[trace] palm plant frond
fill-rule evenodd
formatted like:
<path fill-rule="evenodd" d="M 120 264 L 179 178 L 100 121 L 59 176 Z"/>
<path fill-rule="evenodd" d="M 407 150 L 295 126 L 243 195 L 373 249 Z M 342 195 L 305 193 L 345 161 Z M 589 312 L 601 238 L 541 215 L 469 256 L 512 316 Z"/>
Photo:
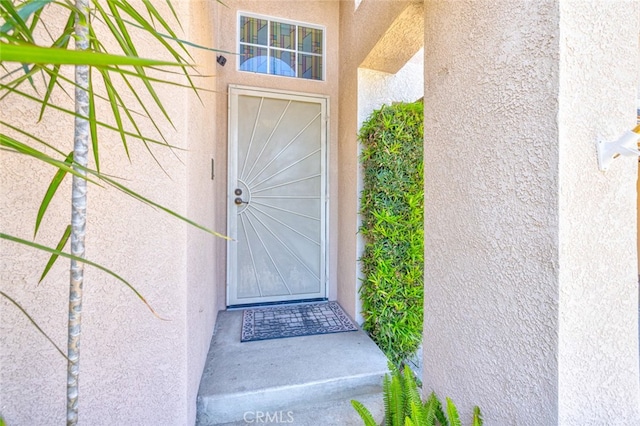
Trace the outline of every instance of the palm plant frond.
<path fill-rule="evenodd" d="M 77 388 L 83 276 L 84 264 L 96 268 L 112 276 L 129 288 L 157 318 L 161 318 L 135 287 L 115 272 L 84 257 L 84 239 L 86 216 L 86 185 L 91 184 L 114 188 L 124 194 L 213 235 L 227 238 L 134 191 L 103 171 L 101 161 L 102 131 L 113 131 L 119 136 L 126 154 L 130 160 L 129 144 L 133 141 L 142 142 L 152 159 L 168 174 L 153 151 L 154 146 L 166 148 L 180 161 L 176 151 L 184 149 L 170 143 L 163 130 L 165 124 L 175 127 L 161 96 L 160 85 L 188 88 L 200 99 L 200 90 L 208 90 L 194 84 L 194 77 L 198 76 L 189 47 L 206 48 L 180 38 L 152 0 L 141 0 L 141 5 L 121 0 L 0 0 L 0 69 L 4 71 L 0 79 L 0 101 L 13 96 L 38 105 L 38 123 L 52 113 L 63 113 L 75 124 L 74 151 L 68 154 L 29 128 L 16 123 L 1 123 L 7 132 L 0 133 L 0 150 L 28 156 L 56 169 L 40 203 L 35 222 L 34 235 L 35 239 L 53 199 L 67 175 L 71 175 L 74 201 L 71 224 L 67 226 L 55 248 L 2 232 L 0 239 L 48 253 L 50 257 L 40 278 L 41 282 L 59 257 L 71 259 L 67 356 L 63 353 L 21 306 L 5 292 L 0 294 L 16 306 L 68 361 L 67 390 L 67 423 L 74 426 L 78 418 Z M 148 59 L 139 56 L 139 42 L 134 36 L 144 32 L 168 59 Z M 74 111 L 54 101 L 58 91 L 62 91 L 75 105 Z M 165 0 L 170 13 L 181 28 L 177 13 L 170 0 Z M 73 65 L 76 71 L 74 78 L 66 77 L 62 66 Z M 88 151 L 92 151 L 95 169 L 88 167 Z M 75 50 L 69 47 L 72 37 L 75 41 Z M 99 102 L 105 103 L 109 108 L 99 108 Z M 69 253 L 63 248 L 71 241 Z M 48 7 L 55 13 L 43 13 Z M 46 21 L 57 20 L 54 26 Z"/>
<path fill-rule="evenodd" d="M 63 161 L 52 158 L 43 152 L 35 149 L 8 136 L 0 133 L 0 146 L 3 146 L 14 152 L 30 156 L 58 168 L 54 180 L 59 179 L 62 174 L 71 174 L 77 176 L 83 176 L 81 172 L 89 175 L 86 178 L 88 182 L 101 186 L 99 182 L 102 182 L 133 198 L 134 199 L 166 213 L 214 236 L 229 240 L 230 238 L 222 234 L 208 228 L 146 197 L 124 185 L 119 182 L 114 178 L 90 168 L 82 166 L 74 162 L 69 162 L 71 157 L 69 156 Z M 40 219 L 45 214 L 46 208 L 58 185 L 50 185 L 50 189 L 45 196 L 38 215 Z M 42 205 L 45 204 L 44 209 Z"/>
<path fill-rule="evenodd" d="M 0 295 L 13 304 L 16 308 L 20 310 L 21 312 L 38 331 L 41 334 L 45 337 L 62 356 L 66 359 L 68 359 L 64 352 L 62 351 L 52 339 L 38 324 L 26 310 L 16 301 L 6 293 L 0 290 Z M 0 425 L 3 425 L 4 423 L 0 421 Z M 0 420 L 2 420 L 1 416 Z"/>
<path fill-rule="evenodd" d="M 52 253 L 39 279 L 38 284 L 42 282 L 58 258 L 59 256 L 56 252 L 62 251 L 65 246 L 69 240 L 71 235 L 72 230 L 71 225 L 68 225 L 63 233 L 63 234 L 55 248 L 56 253 Z"/>
<path fill-rule="evenodd" d="M 62 257 L 74 260 L 81 263 L 91 266 L 104 272 L 121 282 L 135 294 L 157 318 L 165 320 L 165 318 L 161 317 L 138 290 L 128 281 L 112 270 L 102 265 L 84 258 L 49 247 L 11 235 L 0 233 L 0 239 L 9 241 Z"/>
<path fill-rule="evenodd" d="M 49 186 L 46 191 L 43 199 L 40 205 L 36 218 L 34 233 L 34 238 L 35 238 L 42 222 L 42 220 L 52 199 L 63 180 L 72 166 L 73 158 L 73 151 L 67 155 L 64 161 L 68 168 L 59 168 L 51 181 Z"/>

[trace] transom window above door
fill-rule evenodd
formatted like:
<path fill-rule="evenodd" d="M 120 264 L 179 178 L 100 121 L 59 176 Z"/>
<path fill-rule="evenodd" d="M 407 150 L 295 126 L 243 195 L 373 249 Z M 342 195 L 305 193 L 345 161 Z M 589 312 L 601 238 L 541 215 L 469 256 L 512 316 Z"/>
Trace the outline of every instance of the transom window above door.
<path fill-rule="evenodd" d="M 324 31 L 322 27 L 255 15 L 241 14 L 239 26 L 239 70 L 244 71 L 316 80 L 324 80 Z"/>

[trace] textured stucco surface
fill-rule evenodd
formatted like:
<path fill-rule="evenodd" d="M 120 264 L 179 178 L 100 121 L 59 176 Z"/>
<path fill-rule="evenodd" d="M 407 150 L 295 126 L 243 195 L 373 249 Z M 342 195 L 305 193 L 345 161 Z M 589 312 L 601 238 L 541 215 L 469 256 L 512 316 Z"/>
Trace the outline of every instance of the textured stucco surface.
<path fill-rule="evenodd" d="M 215 238 L 193 227 L 186 227 L 186 344 L 187 355 L 186 388 L 187 424 L 194 424 L 196 416 L 196 398 L 217 315 L 218 308 L 217 299 L 224 299 L 224 294 L 219 294 L 217 290 L 220 277 L 219 271 L 224 271 L 224 267 L 217 262 L 224 252 L 225 239 Z M 216 178 L 212 179 L 211 161 L 216 167 L 218 150 L 225 149 L 217 144 L 215 136 L 216 126 L 225 124 L 218 120 L 219 113 L 216 107 L 216 94 L 211 92 L 201 92 L 202 104 L 192 92 L 186 102 L 187 112 L 184 135 L 189 144 L 187 163 L 187 213 L 190 218 L 220 233 L 225 234 L 225 216 L 219 212 L 220 199 L 216 189 Z M 213 1 L 191 1 L 189 9 L 189 28 L 191 32 L 191 39 L 197 40 L 203 45 L 214 46 L 218 44 L 216 37 L 217 24 L 211 25 L 215 20 Z M 199 66 L 199 73 L 213 77 L 203 80 L 207 88 L 215 89 L 216 57 L 212 52 L 197 50 L 194 59 Z"/>
<path fill-rule="evenodd" d="M 556 357 L 558 248 L 557 243 L 557 136 L 558 14 L 554 4 L 523 1 L 476 2 L 470 1 L 429 1 L 425 3 L 425 171 L 425 297 L 424 386 L 459 402 L 463 416 L 468 416 L 474 403 L 480 406 L 488 424 L 557 424 L 557 368 Z"/>
<path fill-rule="evenodd" d="M 390 105 L 395 102 L 413 102 L 423 97 L 424 93 L 424 53 L 421 48 L 399 71 L 393 74 L 364 68 L 358 68 L 358 129 L 374 110 L 378 109 L 383 105 Z"/>
<path fill-rule="evenodd" d="M 638 37 L 640 30 L 640 2 L 560 2 L 560 124 L 559 215 L 560 283 L 559 374 L 559 423 L 570 425 L 583 424 L 586 416 L 591 424 L 640 424 L 640 403 L 638 385 L 638 333 L 637 302 L 636 201 L 637 159 L 623 157 L 616 159 L 606 173 L 599 172 L 594 161 L 593 141 L 599 136 L 612 140 L 635 126 L 635 96 L 640 76 Z"/>
<path fill-rule="evenodd" d="M 85 293 L 80 368 L 80 424 L 138 424 L 143 425 L 184 424 L 195 418 L 195 397 L 215 318 L 215 275 L 213 271 L 214 239 L 165 214 L 136 202 L 115 191 L 91 186 L 88 197 L 87 257 L 108 266 L 132 282 L 166 321 L 155 318 L 130 290 L 108 275 L 90 268 L 85 271 Z M 154 148 L 154 153 L 169 175 L 164 174 L 140 143 L 130 142 L 131 163 L 127 159 L 118 139 L 107 133 L 102 134 L 101 158 L 103 171 L 123 178 L 136 191 L 178 212 L 191 215 L 209 227 L 217 225 L 211 213 L 213 197 L 208 171 L 212 152 L 214 121 L 204 119 L 209 96 L 203 96 L 204 108 L 196 98 L 175 87 L 164 86 L 159 91 L 174 122 L 176 129 L 165 123 L 161 126 L 171 144 L 190 150 L 174 154 L 165 149 Z M 0 302 L 0 410 L 10 425 L 61 424 L 65 419 L 66 362 L 11 304 L 2 298 Z M 68 262 L 60 260 L 42 284 L 35 285 L 47 257 L 31 250 L 4 241 L 0 243 L 1 288 L 23 305 L 59 346 L 65 348 L 68 281 Z M 0 155 L 0 206 L 3 232 L 30 239 L 37 208 L 54 170 L 3 151 Z M 0 112 L 3 120 L 18 120 L 66 151 L 71 148 L 72 126 L 69 117 L 53 114 L 36 127 L 37 110 L 34 105 L 10 97 L 3 100 Z M 65 183 L 53 201 L 37 240 L 54 246 L 69 217 L 69 185 Z M 206 45 L 212 42 L 203 21 L 207 20 L 204 1 L 174 3 L 185 27 L 193 29 L 183 36 Z M 141 55 L 156 56 L 141 39 Z M 199 129 L 192 128 L 189 114 L 201 118 Z M 66 95 L 56 94 L 55 101 L 69 105 Z M 143 130 L 154 133 L 151 124 L 144 123 Z M 199 80 L 200 85 L 212 84 L 212 80 Z M 206 64 L 211 58 L 197 56 Z"/>
<path fill-rule="evenodd" d="M 406 7 L 385 32 L 361 64 L 361 67 L 378 71 L 394 74 L 401 70 L 405 64 L 420 50 L 423 44 L 424 36 L 423 2 L 416 2 Z"/>
<path fill-rule="evenodd" d="M 487 424 L 636 424 L 638 420 L 638 358 L 635 259 L 635 165 L 621 160 L 607 176 L 598 171 L 594 146 L 597 134 L 606 130 L 610 137 L 632 125 L 633 100 L 637 81 L 637 2 L 426 1 L 425 10 L 425 278 L 424 386 L 457 401 L 463 417 L 470 415 L 472 404 L 481 406 Z M 625 56 L 622 67 L 613 67 L 618 49 Z"/>
<path fill-rule="evenodd" d="M 597 171 L 593 145 L 597 135 L 613 138 L 633 125 L 633 102 L 638 84 L 638 2 L 440 1 L 425 1 L 425 105 L 426 255 L 425 388 L 454 398 L 466 419 L 473 404 L 481 405 L 488 424 L 584 424 L 587 418 L 598 424 L 637 424 L 638 419 L 637 305 L 635 235 L 635 162 L 620 158 L 605 175 Z M 167 177 L 138 144 L 132 144 L 132 165 L 114 139 L 104 138 L 103 168 L 127 179 L 134 189 L 221 232 L 226 224 L 227 87 L 234 84 L 330 95 L 330 292 L 353 317 L 358 312 L 356 287 L 358 170 L 356 137 L 366 99 L 382 98 L 393 77 L 358 69 L 396 19 L 413 2 L 392 0 L 337 1 L 237 1 L 226 5 L 199 0 L 174 2 L 192 40 L 234 52 L 238 10 L 324 25 L 327 30 L 327 82 L 306 81 L 236 72 L 234 55 L 227 54 L 227 67 L 217 66 L 213 52 L 195 55 L 203 74 L 217 77 L 197 81 L 214 92 L 202 95 L 203 103 L 173 87 L 162 90 L 177 129 L 164 126 L 171 143 L 189 150 L 178 153 L 183 165 L 168 151 L 154 150 L 171 177 Z M 167 321 L 158 321 L 123 285 L 96 270 L 87 271 L 81 382 L 80 424 L 194 424 L 196 392 L 217 310 L 225 307 L 225 243 L 111 191 L 92 188 L 89 197 L 88 257 L 108 265 L 133 282 Z M 50 424 L 64 418 L 65 362 L 14 307 L 0 298 L 0 411 L 11 424 Z M 0 241 L 0 287 L 23 305 L 61 347 L 66 341 L 67 262 L 61 260 L 41 285 L 35 285 L 47 256 Z M 0 150 L 0 226 L 4 232 L 30 238 L 38 204 L 54 171 Z M 69 185 L 62 185 L 37 239 L 54 245 L 67 218 Z M 69 150 L 72 131 L 66 117 L 54 113 L 35 129 Z M 6 99 L 0 107 L 0 116 L 35 124 L 37 111 L 32 104 Z M 210 179 L 210 159 L 216 162 L 215 180 Z M 56 102 L 69 102 L 65 96 L 57 94 Z"/>

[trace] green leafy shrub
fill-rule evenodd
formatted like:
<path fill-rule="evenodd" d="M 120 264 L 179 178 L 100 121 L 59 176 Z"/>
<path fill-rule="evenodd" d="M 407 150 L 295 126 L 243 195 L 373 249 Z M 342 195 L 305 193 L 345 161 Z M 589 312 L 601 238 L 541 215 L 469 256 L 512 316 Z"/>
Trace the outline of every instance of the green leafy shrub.
<path fill-rule="evenodd" d="M 390 426 L 462 426 L 457 408 L 450 398 L 446 397 L 446 415 L 441 403 L 433 391 L 424 403 L 420 396 L 420 392 L 412 372 L 405 364 L 404 373 L 391 365 L 391 376 L 386 374 L 383 383 L 383 393 L 385 412 L 385 418 L 381 425 Z M 378 426 L 374 418 L 368 409 L 359 401 L 351 400 L 351 404 L 361 417 L 365 426 Z M 482 426 L 483 422 L 480 409 L 476 406 L 473 413 L 472 426 Z"/>
<path fill-rule="evenodd" d="M 359 137 L 363 147 L 361 156 L 364 178 L 364 186 L 361 195 L 361 209 L 362 223 L 360 231 L 365 240 L 365 250 L 360 260 L 364 277 L 360 291 L 363 303 L 364 328 L 394 364 L 400 365 L 418 349 L 422 338 L 423 308 L 423 103 L 417 102 L 385 106 L 373 112 L 361 129 Z"/>

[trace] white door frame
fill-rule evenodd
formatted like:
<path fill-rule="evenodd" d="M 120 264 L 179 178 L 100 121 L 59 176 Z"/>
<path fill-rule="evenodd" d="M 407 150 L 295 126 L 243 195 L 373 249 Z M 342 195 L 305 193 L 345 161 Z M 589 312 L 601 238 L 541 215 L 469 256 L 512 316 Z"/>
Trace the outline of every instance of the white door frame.
<path fill-rule="evenodd" d="M 321 259 L 322 263 L 321 272 L 321 283 L 324 287 L 322 298 L 327 300 L 329 296 L 329 285 L 328 281 L 329 273 L 328 249 L 329 245 L 328 233 L 329 227 L 328 165 L 329 157 L 328 129 L 329 123 L 329 97 L 325 95 L 312 94 L 290 91 L 268 89 L 237 85 L 229 85 L 228 100 L 228 138 L 227 151 L 228 155 L 227 168 L 227 235 L 233 239 L 227 242 L 227 265 L 226 306 L 241 306 L 233 301 L 231 295 L 232 288 L 237 279 L 237 270 L 235 266 L 237 262 L 237 251 L 234 245 L 237 241 L 237 207 L 234 202 L 235 196 L 234 191 L 237 187 L 238 159 L 237 141 L 238 137 L 238 96 L 245 95 L 308 102 L 320 103 L 322 113 L 321 135 L 322 157 L 321 172 L 322 176 L 321 185 L 322 208 L 321 215 Z M 257 304 L 261 302 L 253 302 Z"/>

